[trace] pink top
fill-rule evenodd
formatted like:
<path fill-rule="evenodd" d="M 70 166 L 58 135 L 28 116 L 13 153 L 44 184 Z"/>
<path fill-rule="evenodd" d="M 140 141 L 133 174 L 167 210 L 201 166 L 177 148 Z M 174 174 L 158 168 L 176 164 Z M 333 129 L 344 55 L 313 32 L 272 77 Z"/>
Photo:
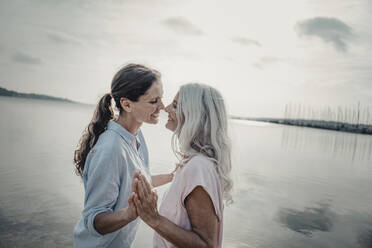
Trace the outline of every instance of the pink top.
<path fill-rule="evenodd" d="M 218 226 L 218 247 L 222 247 L 223 221 L 223 199 L 222 190 L 218 174 L 215 168 L 214 162 L 205 156 L 201 155 L 195 156 L 182 167 L 178 170 L 168 191 L 164 196 L 161 204 L 159 208 L 159 213 L 183 229 L 191 231 L 192 229 L 184 202 L 187 196 L 198 186 L 202 186 L 204 190 L 208 193 L 213 203 L 216 215 L 219 221 Z M 177 247 L 165 239 L 155 232 L 153 242 L 153 247 L 158 248 L 170 248 Z"/>

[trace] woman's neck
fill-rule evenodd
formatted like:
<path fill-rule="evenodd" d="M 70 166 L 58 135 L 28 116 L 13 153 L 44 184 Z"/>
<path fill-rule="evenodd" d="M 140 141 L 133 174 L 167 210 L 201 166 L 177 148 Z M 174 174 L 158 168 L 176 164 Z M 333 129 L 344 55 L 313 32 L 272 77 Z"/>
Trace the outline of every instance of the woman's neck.
<path fill-rule="evenodd" d="M 117 123 L 121 125 L 129 132 L 133 135 L 136 136 L 138 130 L 142 124 L 142 123 L 137 122 L 134 118 L 129 115 L 125 115 L 121 114 L 116 121 Z"/>

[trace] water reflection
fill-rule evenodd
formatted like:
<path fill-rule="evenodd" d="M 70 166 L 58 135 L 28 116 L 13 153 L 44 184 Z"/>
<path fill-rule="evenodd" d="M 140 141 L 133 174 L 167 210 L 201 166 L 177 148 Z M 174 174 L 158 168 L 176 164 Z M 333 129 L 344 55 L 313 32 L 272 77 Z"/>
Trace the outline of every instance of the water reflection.
<path fill-rule="evenodd" d="M 74 225 L 73 221 L 69 220 L 56 218 L 56 214 L 52 211 L 48 210 L 41 210 L 28 215 L 26 215 L 22 212 L 6 209 L 0 209 L 0 247 L 62 247 L 72 247 L 72 240 L 71 238 Z"/>
<path fill-rule="evenodd" d="M 358 238 L 358 244 L 363 248 L 372 248 L 372 228 L 361 233 Z"/>
<path fill-rule="evenodd" d="M 366 135 L 349 133 L 301 127 L 285 126 L 282 133 L 282 147 L 285 149 L 290 151 L 295 150 L 299 150 L 305 152 L 315 152 L 325 154 L 334 158 L 342 158 L 352 162 L 359 161 L 372 161 L 372 135 Z"/>
<path fill-rule="evenodd" d="M 286 228 L 299 234 L 290 236 L 290 238 L 280 241 L 274 246 L 273 241 L 269 242 L 268 247 L 299 247 L 305 248 L 316 247 L 330 247 L 347 248 L 351 247 L 368 248 L 372 248 L 372 216 L 368 214 L 353 210 L 338 212 L 335 208 L 331 208 L 330 204 L 324 203 L 318 203 L 313 207 L 305 207 L 303 211 L 290 208 L 280 208 L 276 217 L 276 221 Z"/>
<path fill-rule="evenodd" d="M 270 124 L 235 122 L 233 126 L 237 134 L 233 140 L 236 161 L 234 165 L 235 203 L 231 206 L 225 208 L 223 247 L 306 248 L 355 248 L 372 248 L 372 194 L 370 194 L 372 174 L 371 152 L 372 148 L 372 136 L 348 134 L 317 129 L 290 127 L 283 131 L 286 126 Z M 72 247 L 72 228 L 80 217 L 83 206 L 83 186 L 73 171 L 71 156 L 81 132 L 90 119 L 92 111 L 64 104 L 46 104 L 42 102 L 0 99 L 0 112 L 11 118 L 0 118 L 0 127 L 5 131 L 0 134 L 0 155 L 2 162 L 0 169 L 0 247 Z M 169 146 L 171 132 L 161 127 L 165 123 L 161 123 L 157 126 L 144 126 L 152 163 L 152 169 L 155 174 L 169 171 L 174 165 L 174 156 Z M 133 248 L 151 247 L 153 232 L 146 224 L 140 226 Z M 349 167 L 351 159 L 364 161 L 355 162 L 353 167 Z M 313 204 L 317 202 L 325 202 L 330 204 Z M 58 132 L 54 130 L 69 130 L 65 132 Z M 27 115 L 16 115 L 21 112 Z"/>
<path fill-rule="evenodd" d="M 328 204 L 319 204 L 319 206 L 313 207 L 306 207 L 304 211 L 299 211 L 294 209 L 286 208 L 280 208 L 278 215 L 279 222 L 283 224 L 290 229 L 294 231 L 305 235 L 311 237 L 315 231 L 327 232 L 331 231 L 336 214 L 331 211 Z"/>

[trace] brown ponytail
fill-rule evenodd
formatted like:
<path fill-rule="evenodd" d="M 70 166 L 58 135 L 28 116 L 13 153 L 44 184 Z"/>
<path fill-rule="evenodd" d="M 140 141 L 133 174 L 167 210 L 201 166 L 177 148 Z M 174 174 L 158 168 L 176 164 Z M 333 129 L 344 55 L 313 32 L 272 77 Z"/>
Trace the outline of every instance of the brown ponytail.
<path fill-rule="evenodd" d="M 108 122 L 113 118 L 112 113 L 110 109 L 111 98 L 110 94 L 105 94 L 100 100 L 95 110 L 92 120 L 84 131 L 82 136 L 79 142 L 79 145 L 77 149 L 74 154 L 74 162 L 76 169 L 76 175 L 82 176 L 85 164 L 86 159 L 89 152 L 96 143 L 100 134 L 101 134 L 106 130 Z"/>
<path fill-rule="evenodd" d="M 89 152 L 96 143 L 99 137 L 107 128 L 108 121 L 113 118 L 113 114 L 110 109 L 111 105 L 111 99 L 114 100 L 116 108 L 119 110 L 120 114 L 124 111 L 120 103 L 120 98 L 126 98 L 134 102 L 138 101 L 139 97 L 146 93 L 153 83 L 160 80 L 160 73 L 157 71 L 140 64 L 128 64 L 118 71 L 115 75 L 111 83 L 111 94 L 106 94 L 102 97 L 97 106 L 92 120 L 88 126 L 84 131 L 79 143 L 78 147 L 74 154 L 74 162 L 76 174 L 82 176 L 87 156 Z"/>

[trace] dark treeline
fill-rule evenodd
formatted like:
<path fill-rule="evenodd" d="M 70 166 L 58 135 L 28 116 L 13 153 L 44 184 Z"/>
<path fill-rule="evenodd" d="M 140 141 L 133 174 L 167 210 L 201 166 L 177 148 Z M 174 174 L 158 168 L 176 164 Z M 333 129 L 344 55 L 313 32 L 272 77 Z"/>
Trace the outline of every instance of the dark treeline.
<path fill-rule="evenodd" d="M 30 93 L 21 93 L 14 91 L 8 90 L 4 88 L 0 87 L 0 96 L 16 97 L 32 99 L 48 100 L 57 101 L 62 101 L 64 102 L 77 103 L 68 99 L 56 97 L 46 95 Z"/>

